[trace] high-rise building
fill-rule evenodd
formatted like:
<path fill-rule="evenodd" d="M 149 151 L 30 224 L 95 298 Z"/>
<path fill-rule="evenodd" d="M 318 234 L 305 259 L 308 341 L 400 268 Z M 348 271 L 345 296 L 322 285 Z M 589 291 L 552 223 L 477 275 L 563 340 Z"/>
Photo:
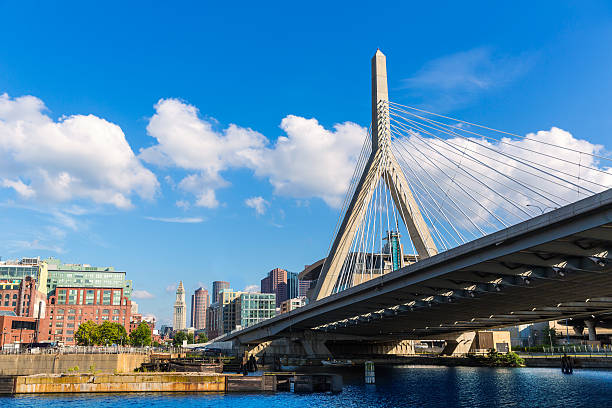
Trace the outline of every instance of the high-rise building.
<path fill-rule="evenodd" d="M 182 330 L 186 329 L 186 311 L 185 292 L 182 281 L 180 281 L 176 292 L 176 300 L 174 305 L 173 326 L 173 330 Z"/>
<path fill-rule="evenodd" d="M 286 300 L 295 298 L 299 296 L 299 284 L 298 273 L 292 272 L 287 272 L 287 298 Z"/>
<path fill-rule="evenodd" d="M 191 327 L 193 327 L 197 330 L 201 330 L 206 329 L 206 321 L 207 323 L 206 315 L 209 304 L 209 295 L 207 289 L 200 287 L 194 293 L 191 297 Z"/>
<path fill-rule="evenodd" d="M 219 292 L 224 289 L 228 289 L 231 287 L 230 286 L 229 282 L 223 281 L 214 281 L 212 287 L 213 296 L 212 301 L 211 303 L 215 303 L 219 301 Z"/>
<path fill-rule="evenodd" d="M 315 281 L 311 280 L 299 280 L 298 283 L 298 297 L 306 297 L 308 291 L 311 287 Z"/>
<path fill-rule="evenodd" d="M 242 293 L 234 300 L 235 306 L 235 310 L 236 316 L 234 329 L 238 324 L 242 329 L 258 323 L 264 320 L 274 317 L 276 313 L 276 307 L 275 294 L 267 293 Z"/>
<path fill-rule="evenodd" d="M 288 273 L 286 270 L 279 268 L 275 268 L 268 273 L 268 276 L 261 280 L 261 293 L 274 293 L 276 296 L 276 306 L 279 307 L 282 302 L 288 298 L 288 288 L 287 277 Z"/>

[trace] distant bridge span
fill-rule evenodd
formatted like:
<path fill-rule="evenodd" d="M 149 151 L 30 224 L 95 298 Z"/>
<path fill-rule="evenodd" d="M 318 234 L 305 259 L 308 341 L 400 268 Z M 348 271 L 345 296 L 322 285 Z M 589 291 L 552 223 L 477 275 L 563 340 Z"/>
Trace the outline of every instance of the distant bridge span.
<path fill-rule="evenodd" d="M 600 193 L 433 256 L 314 302 L 306 306 L 238 331 L 224 335 L 219 341 L 233 340 L 243 344 L 252 344 L 280 337 L 290 337 L 306 330 L 352 336 L 375 341 L 418 338 L 440 338 L 446 335 L 526 323 L 588 316 L 612 311 L 612 227 L 612 189 Z"/>

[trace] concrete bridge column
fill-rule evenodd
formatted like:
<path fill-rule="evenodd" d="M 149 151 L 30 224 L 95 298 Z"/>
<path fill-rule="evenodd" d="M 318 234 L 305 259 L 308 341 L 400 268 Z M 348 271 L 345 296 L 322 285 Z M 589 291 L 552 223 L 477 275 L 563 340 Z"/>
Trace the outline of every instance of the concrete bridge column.
<path fill-rule="evenodd" d="M 460 355 L 467 354 L 469 351 L 475 338 L 476 332 L 468 332 L 457 336 L 445 338 L 446 342 L 446 345 L 442 352 L 443 355 Z"/>
<path fill-rule="evenodd" d="M 585 323 L 588 329 L 589 341 L 596 341 L 596 322 L 593 320 L 585 320 Z"/>
<path fill-rule="evenodd" d="M 305 331 L 303 335 L 300 339 L 300 342 L 306 354 L 306 356 L 311 358 L 318 357 L 332 357 L 332 354 L 325 344 L 326 338 L 325 336 L 318 335 L 309 331 Z"/>

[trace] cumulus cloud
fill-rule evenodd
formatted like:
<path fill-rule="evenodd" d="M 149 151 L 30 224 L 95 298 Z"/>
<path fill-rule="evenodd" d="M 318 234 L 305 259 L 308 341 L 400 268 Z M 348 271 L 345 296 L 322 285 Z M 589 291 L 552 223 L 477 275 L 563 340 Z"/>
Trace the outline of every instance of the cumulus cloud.
<path fill-rule="evenodd" d="M 362 146 L 367 133 L 366 129 L 354 123 L 348 122 L 334 125 L 333 130 L 326 129 L 316 120 L 290 115 L 281 120 L 281 128 L 287 135 L 279 137 L 274 146 L 265 150 L 262 155 L 264 159 L 257 163 L 255 170 L 256 174 L 268 178 L 276 194 L 301 199 L 319 197 L 332 207 L 338 207 L 346 191 Z"/>
<path fill-rule="evenodd" d="M 220 205 L 215 191 L 228 185 L 222 174 L 225 170 L 243 168 L 252 170 L 257 176 L 268 179 L 274 188 L 275 194 L 301 199 L 319 197 L 331 206 L 338 206 L 347 187 L 359 152 L 367 132 L 365 128 L 350 122 L 337 124 L 330 130 L 325 128 L 316 120 L 290 115 L 282 119 L 280 127 L 285 133 L 273 144 L 263 135 L 251 129 L 232 124 L 223 130 L 215 130 L 216 120 L 200 118 L 197 108 L 177 99 L 162 99 L 155 106 L 155 112 L 147 127 L 148 134 L 156 139 L 157 144 L 142 150 L 139 156 L 142 160 L 158 166 L 182 169 L 189 173 L 177 184 L 179 189 L 195 196 L 194 205 L 210 208 Z M 185 201 L 181 199 L 181 206 L 187 207 Z"/>
<path fill-rule="evenodd" d="M 134 290 L 132 293 L 132 297 L 135 299 L 151 299 L 155 297 L 154 295 L 149 292 L 145 290 Z"/>
<path fill-rule="evenodd" d="M 177 288 L 178 288 L 178 284 L 174 283 L 175 284 L 171 284 L 167 286 L 166 286 L 165 290 L 167 293 L 171 293 L 176 292 Z"/>
<path fill-rule="evenodd" d="M 46 108 L 41 100 L 33 96 L 11 98 L 6 93 L 0 95 L 0 153 L 3 159 L 0 164 L 0 186 L 13 189 L 23 199 L 37 198 L 55 202 L 63 202 L 75 199 L 87 199 L 100 204 L 110 204 L 120 208 L 132 207 L 132 197 L 137 196 L 144 199 L 152 199 L 158 188 L 158 182 L 154 174 L 143 166 L 133 153 L 120 127 L 94 115 L 73 115 L 54 120 L 44 113 Z"/>
<path fill-rule="evenodd" d="M 232 125 L 222 131 L 216 131 L 211 120 L 206 120 L 199 117 L 197 108 L 193 106 L 176 99 L 162 99 L 155 106 L 155 112 L 147 127 L 147 131 L 158 143 L 141 151 L 140 156 L 144 161 L 164 167 L 176 167 L 192 172 L 178 183 L 179 188 L 196 196 L 195 205 L 215 209 L 219 204 L 214 191 L 229 184 L 221 177 L 221 172 L 233 167 L 249 167 L 257 158 L 267 140 L 263 135 L 250 129 Z"/>
<path fill-rule="evenodd" d="M 254 284 L 252 285 L 247 285 L 243 290 L 244 292 L 255 293 L 259 292 L 260 290 L 260 286 Z"/>
<path fill-rule="evenodd" d="M 149 220 L 162 222 L 169 223 L 202 223 L 205 219 L 201 217 L 144 217 Z"/>
<path fill-rule="evenodd" d="M 261 215 L 265 214 L 267 207 L 270 203 L 264 199 L 264 198 L 260 196 L 255 196 L 257 197 L 252 197 L 245 200 L 245 204 L 249 207 L 255 209 L 256 214 Z"/>

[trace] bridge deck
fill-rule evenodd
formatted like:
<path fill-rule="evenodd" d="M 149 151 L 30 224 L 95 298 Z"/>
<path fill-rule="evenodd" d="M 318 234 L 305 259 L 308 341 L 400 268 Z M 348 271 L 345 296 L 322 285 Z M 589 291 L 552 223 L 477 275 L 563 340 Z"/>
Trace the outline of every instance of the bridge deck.
<path fill-rule="evenodd" d="M 255 342 L 298 331 L 315 328 L 329 332 L 374 338 L 420 338 L 479 329 L 507 326 L 530 322 L 591 315 L 612 310 L 612 249 L 612 189 L 603 192 L 468 243 L 328 297 L 293 311 L 225 336 L 222 340 L 236 339 L 244 343 Z"/>

